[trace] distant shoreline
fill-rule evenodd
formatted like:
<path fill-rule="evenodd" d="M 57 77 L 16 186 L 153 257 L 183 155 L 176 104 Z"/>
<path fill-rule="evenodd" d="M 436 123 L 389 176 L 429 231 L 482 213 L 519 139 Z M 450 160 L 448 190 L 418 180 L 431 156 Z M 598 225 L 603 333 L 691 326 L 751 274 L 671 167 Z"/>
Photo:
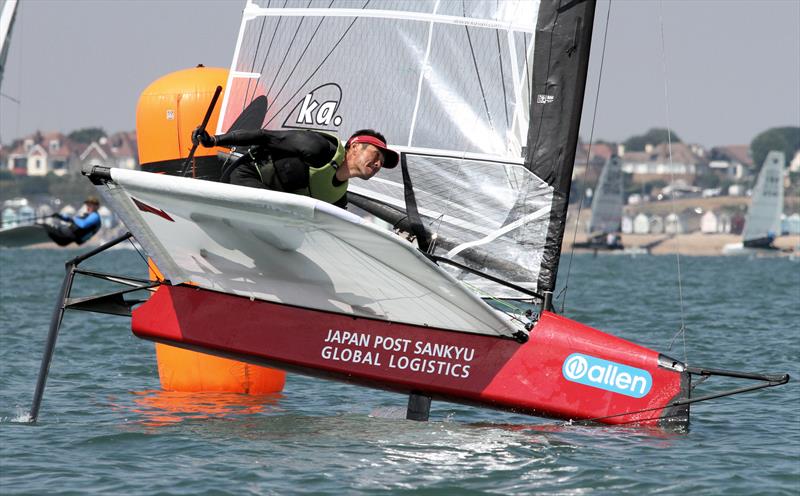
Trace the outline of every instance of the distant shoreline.
<path fill-rule="evenodd" d="M 727 244 L 741 243 L 741 235 L 731 234 L 707 234 L 696 232 L 672 236 L 665 234 L 622 234 L 622 243 L 627 248 L 644 246 L 659 240 L 665 240 L 652 248 L 650 253 L 654 255 L 670 255 L 678 253 L 689 256 L 721 256 L 723 247 Z M 800 246 L 800 235 L 779 236 L 775 241 L 775 245 L 781 250 L 793 250 Z M 562 253 L 570 251 L 572 247 L 572 235 L 567 231 L 562 246 Z M 578 233 L 575 239 L 576 243 L 586 241 L 586 234 Z M 589 252 L 593 250 L 581 249 L 575 249 L 576 252 Z"/>

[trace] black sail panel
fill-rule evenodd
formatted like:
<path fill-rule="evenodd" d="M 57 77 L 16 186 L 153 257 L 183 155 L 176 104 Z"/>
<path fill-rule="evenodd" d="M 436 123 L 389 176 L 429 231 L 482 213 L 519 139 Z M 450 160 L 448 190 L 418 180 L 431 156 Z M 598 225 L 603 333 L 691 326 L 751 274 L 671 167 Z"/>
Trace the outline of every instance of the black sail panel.
<path fill-rule="evenodd" d="M 591 40 L 595 6 L 595 0 L 563 0 L 555 2 L 543 2 L 539 12 L 534 53 L 534 59 L 540 62 L 533 66 L 533 89 L 525 166 L 554 189 L 548 230 L 538 282 L 539 291 L 552 292 L 555 286 L 569 199 L 569 192 L 581 117 Z"/>

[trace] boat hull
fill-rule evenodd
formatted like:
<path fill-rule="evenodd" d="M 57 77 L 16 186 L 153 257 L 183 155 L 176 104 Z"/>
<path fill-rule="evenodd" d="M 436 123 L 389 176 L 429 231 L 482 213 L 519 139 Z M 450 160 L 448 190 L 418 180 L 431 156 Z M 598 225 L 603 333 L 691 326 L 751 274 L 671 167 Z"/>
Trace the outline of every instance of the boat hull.
<path fill-rule="evenodd" d="M 52 243 L 52 240 L 48 236 L 46 228 L 39 223 L 34 225 L 29 225 L 13 227 L 4 229 L 0 229 L 0 246 L 10 248 L 23 247 L 41 243 Z"/>
<path fill-rule="evenodd" d="M 666 365 L 668 361 L 656 352 L 545 311 L 529 335 L 530 339 L 523 344 L 510 339 L 403 324 L 261 301 L 193 287 L 162 285 L 145 304 L 133 311 L 132 330 L 137 337 L 305 374 L 403 393 L 412 392 L 446 400 L 560 419 L 591 420 L 613 424 L 632 423 L 643 425 L 688 423 L 688 406 L 668 407 L 669 402 L 688 396 L 688 374 Z"/>

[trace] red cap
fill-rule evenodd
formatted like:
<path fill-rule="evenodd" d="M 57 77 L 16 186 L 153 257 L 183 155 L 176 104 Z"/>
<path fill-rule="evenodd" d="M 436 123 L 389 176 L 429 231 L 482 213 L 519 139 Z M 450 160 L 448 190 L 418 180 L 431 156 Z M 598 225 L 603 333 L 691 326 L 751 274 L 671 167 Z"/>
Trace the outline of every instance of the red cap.
<path fill-rule="evenodd" d="M 364 143 L 373 145 L 382 150 L 384 161 L 383 167 L 390 169 L 396 167 L 399 160 L 399 154 L 387 147 L 386 143 L 376 137 L 368 135 L 357 135 L 350 138 L 347 143 L 347 147 L 355 143 Z"/>

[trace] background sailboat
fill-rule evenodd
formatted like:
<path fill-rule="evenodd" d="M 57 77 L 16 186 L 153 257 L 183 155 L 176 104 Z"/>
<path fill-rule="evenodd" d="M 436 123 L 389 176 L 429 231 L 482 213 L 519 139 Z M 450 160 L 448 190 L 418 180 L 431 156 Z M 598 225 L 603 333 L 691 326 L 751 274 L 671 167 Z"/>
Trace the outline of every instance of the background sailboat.
<path fill-rule="evenodd" d="M 587 241 L 574 244 L 575 248 L 585 248 L 601 250 L 619 250 L 624 248 L 620 237 L 623 205 L 623 176 L 620 157 L 613 155 L 605 162 L 592 198 L 591 215 L 587 228 Z"/>
<path fill-rule="evenodd" d="M 753 190 L 751 203 L 746 216 L 741 243 L 729 244 L 723 248 L 723 254 L 751 254 L 776 249 L 772 242 L 781 232 L 781 217 L 783 212 L 784 194 L 783 178 L 785 163 L 785 157 L 782 152 L 771 151 L 767 156 L 762 167 Z"/>

